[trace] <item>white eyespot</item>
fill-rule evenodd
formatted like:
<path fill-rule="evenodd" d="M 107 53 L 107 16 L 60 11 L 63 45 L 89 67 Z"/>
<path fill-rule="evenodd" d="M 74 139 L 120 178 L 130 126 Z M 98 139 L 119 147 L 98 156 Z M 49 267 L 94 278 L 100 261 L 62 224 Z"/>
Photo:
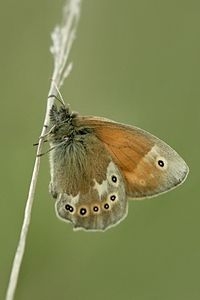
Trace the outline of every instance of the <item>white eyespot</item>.
<path fill-rule="evenodd" d="M 119 179 L 117 175 L 115 174 L 111 174 L 109 177 L 109 181 L 113 186 L 117 187 L 119 184 Z"/>
<path fill-rule="evenodd" d="M 71 214 L 74 214 L 75 213 L 75 209 L 74 206 L 68 203 L 65 205 L 65 210 Z"/>
<path fill-rule="evenodd" d="M 121 179 L 119 170 L 118 170 L 116 165 L 111 161 L 108 166 L 107 171 L 107 179 L 109 183 L 110 184 L 115 187 L 119 187 L 118 186 L 120 182 L 120 178 Z"/>
<path fill-rule="evenodd" d="M 102 205 L 102 209 L 105 211 L 109 211 L 111 209 L 111 205 L 107 202 L 104 202 Z"/>
<path fill-rule="evenodd" d="M 83 206 L 79 207 L 78 210 L 79 216 L 83 217 L 87 217 L 89 215 L 89 211 L 87 207 Z"/>
<path fill-rule="evenodd" d="M 163 157 L 158 156 L 156 159 L 156 167 L 160 169 L 161 170 L 166 170 L 168 165 L 167 162 L 167 160 Z"/>
<path fill-rule="evenodd" d="M 117 180 L 117 176 L 113 175 L 111 177 L 112 182 L 116 183 L 118 179 Z"/>
<path fill-rule="evenodd" d="M 92 210 L 93 214 L 99 214 L 101 211 L 99 204 L 96 204 L 92 205 L 91 212 Z"/>
<path fill-rule="evenodd" d="M 112 202 L 113 203 L 117 201 L 118 200 L 118 196 L 117 193 L 112 193 L 108 195 L 108 201 Z"/>

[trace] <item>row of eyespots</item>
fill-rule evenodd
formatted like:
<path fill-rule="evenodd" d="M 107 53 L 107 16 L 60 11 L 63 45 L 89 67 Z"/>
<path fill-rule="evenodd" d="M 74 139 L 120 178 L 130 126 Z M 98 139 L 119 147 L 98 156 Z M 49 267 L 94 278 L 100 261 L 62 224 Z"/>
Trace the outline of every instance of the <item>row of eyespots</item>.
<path fill-rule="evenodd" d="M 81 207 L 78 209 L 79 215 L 83 216 L 87 216 L 89 212 L 87 208 L 85 207 Z M 68 212 L 73 213 L 75 212 L 75 208 L 71 205 L 70 204 L 66 204 L 65 207 L 66 211 L 70 211 Z M 94 205 L 92 208 L 93 213 L 96 214 L 101 212 L 101 209 L 99 205 Z M 108 210 L 112 207 L 111 206 L 109 202 L 105 202 L 104 204 L 103 202 L 102 209 L 104 210 Z M 109 199 L 111 202 L 115 202 L 117 200 L 117 196 L 115 194 L 111 194 L 109 197 Z"/>

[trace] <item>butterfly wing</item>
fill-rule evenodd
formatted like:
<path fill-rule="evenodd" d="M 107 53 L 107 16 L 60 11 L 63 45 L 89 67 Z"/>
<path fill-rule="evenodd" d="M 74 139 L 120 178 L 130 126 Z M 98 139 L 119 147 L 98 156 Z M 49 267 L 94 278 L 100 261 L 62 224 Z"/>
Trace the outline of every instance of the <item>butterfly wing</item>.
<path fill-rule="evenodd" d="M 100 184 L 95 181 L 94 187 L 91 187 L 88 193 L 84 194 L 79 193 L 78 195 L 74 197 L 65 193 L 60 194 L 56 202 L 56 210 L 58 217 L 65 221 L 69 221 L 73 223 L 75 229 L 96 230 L 104 230 L 110 227 L 115 225 L 125 218 L 127 214 L 127 201 L 123 179 L 118 169 L 112 161 L 111 161 L 108 166 L 106 174 L 106 179 Z M 112 180 L 112 176 L 116 176 L 117 180 L 116 182 Z"/>
<path fill-rule="evenodd" d="M 101 141 L 92 132 L 86 134 L 76 135 L 72 143 L 60 145 L 54 148 L 50 153 L 51 175 L 50 192 L 56 200 L 55 206 L 57 215 L 63 220 L 72 222 L 75 228 L 80 228 L 88 230 L 104 230 L 120 222 L 127 215 L 127 200 L 123 176 L 111 157 L 111 156 Z"/>
<path fill-rule="evenodd" d="M 95 117 L 79 117 L 79 126 L 89 127 L 93 129 L 96 136 L 105 146 L 107 150 L 110 154 L 114 162 L 122 173 L 124 178 L 127 196 L 138 199 L 146 197 L 150 197 L 167 191 L 177 186 L 183 182 L 188 173 L 188 167 L 183 159 L 167 144 L 151 134 L 136 127 L 117 123 L 107 119 Z"/>

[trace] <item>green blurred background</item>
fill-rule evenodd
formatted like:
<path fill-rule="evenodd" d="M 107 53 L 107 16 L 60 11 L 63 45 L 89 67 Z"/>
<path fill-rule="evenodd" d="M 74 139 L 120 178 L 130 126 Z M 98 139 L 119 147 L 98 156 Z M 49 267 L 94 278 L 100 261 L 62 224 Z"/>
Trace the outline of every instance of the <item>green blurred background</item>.
<path fill-rule="evenodd" d="M 97 300 L 104 299 L 169 300 L 200 299 L 200 243 L 199 228 L 200 194 L 198 186 L 200 161 L 199 157 L 200 83 L 200 2 L 193 0 L 189 1 L 173 0 L 164 1 L 142 0 L 125 1 L 105 0 L 83 0 L 81 17 L 76 39 L 71 54 L 71 59 L 74 63 L 73 71 L 61 91 L 65 100 L 71 104 L 72 109 L 83 114 L 99 115 L 141 127 L 164 139 L 181 154 L 190 167 L 190 174 L 184 185 L 177 189 L 154 199 L 137 202 L 129 202 L 129 215 L 120 225 L 102 233 L 73 232 L 71 225 L 63 223 L 56 218 L 54 210 L 54 202 L 48 193 L 49 174 L 48 157 L 42 157 L 41 169 L 33 208 L 32 219 L 16 295 L 16 300 L 49 299 Z M 32 145 L 36 141 L 41 131 L 52 69 L 52 58 L 49 52 L 50 34 L 55 24 L 60 21 L 63 1 L 16 1 L 12 0 L 1 3 L 0 18 L 0 34 L 1 38 L 0 55 L 1 113 L 0 123 L 1 131 L 1 149 L 0 252 L 0 299 L 4 299 L 11 266 L 18 239 L 35 156 L 35 150 Z"/>

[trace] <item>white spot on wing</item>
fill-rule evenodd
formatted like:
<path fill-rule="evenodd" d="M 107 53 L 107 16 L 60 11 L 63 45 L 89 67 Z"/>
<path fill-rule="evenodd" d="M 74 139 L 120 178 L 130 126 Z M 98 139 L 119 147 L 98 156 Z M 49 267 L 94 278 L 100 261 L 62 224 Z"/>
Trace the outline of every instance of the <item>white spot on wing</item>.
<path fill-rule="evenodd" d="M 102 198 L 104 194 L 108 193 L 108 184 L 111 183 L 113 185 L 118 186 L 119 184 L 119 179 L 118 172 L 119 172 L 115 164 L 111 161 L 108 166 L 107 168 L 106 175 L 107 179 L 105 180 L 100 184 L 94 179 L 95 186 L 94 184 L 94 189 L 96 189 L 99 195 L 99 198 Z M 111 179 L 112 175 L 116 176 L 117 178 L 117 182 L 115 183 L 113 183 Z"/>
<path fill-rule="evenodd" d="M 70 202 L 75 205 L 76 204 L 79 202 L 80 194 L 79 192 L 74 198 L 72 195 L 69 196 L 71 201 Z"/>
<path fill-rule="evenodd" d="M 76 205 L 79 201 L 80 195 L 80 193 L 79 193 L 75 196 L 69 195 L 65 193 L 61 194 L 60 194 L 58 198 L 58 201 L 63 200 L 70 204 Z"/>
<path fill-rule="evenodd" d="M 156 159 L 156 167 L 160 169 L 161 170 L 166 170 L 168 165 L 167 161 L 164 157 L 160 156 L 159 155 Z M 161 165 L 159 163 L 160 161 Z"/>
<path fill-rule="evenodd" d="M 96 189 L 99 195 L 99 199 L 100 198 L 106 193 L 107 193 L 108 188 L 107 181 L 108 180 L 104 180 L 100 185 L 94 178 L 94 184 L 95 182 L 94 189 Z"/>

